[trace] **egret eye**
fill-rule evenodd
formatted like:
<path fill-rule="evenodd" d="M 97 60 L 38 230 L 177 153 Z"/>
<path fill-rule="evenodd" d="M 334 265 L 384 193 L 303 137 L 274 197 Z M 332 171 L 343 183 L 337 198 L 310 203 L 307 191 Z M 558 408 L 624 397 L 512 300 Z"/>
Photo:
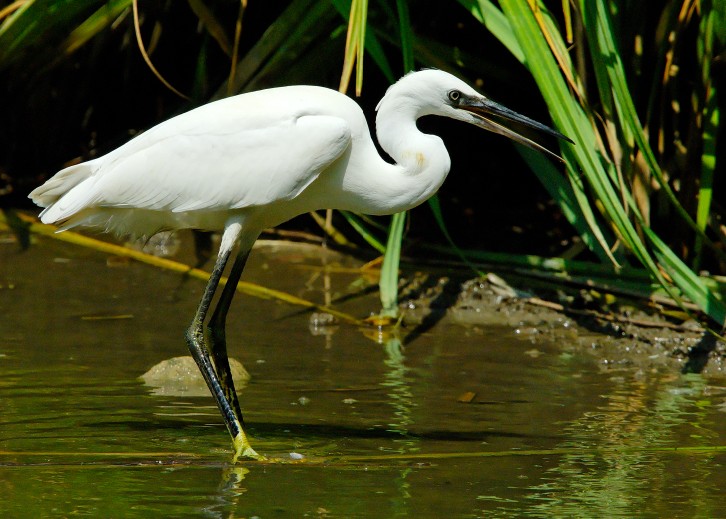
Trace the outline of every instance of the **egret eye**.
<path fill-rule="evenodd" d="M 457 90 L 450 90 L 448 94 L 448 98 L 453 102 L 458 102 L 461 97 L 461 92 Z"/>

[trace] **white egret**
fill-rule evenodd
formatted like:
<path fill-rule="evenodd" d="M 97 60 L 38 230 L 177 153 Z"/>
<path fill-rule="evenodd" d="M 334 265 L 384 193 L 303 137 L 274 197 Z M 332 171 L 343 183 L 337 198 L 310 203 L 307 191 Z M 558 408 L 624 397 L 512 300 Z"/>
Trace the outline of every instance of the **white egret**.
<path fill-rule="evenodd" d="M 261 232 L 306 212 L 328 208 L 379 215 L 408 210 L 422 203 L 439 189 L 450 170 L 450 158 L 441 138 L 419 131 L 415 121 L 425 115 L 437 115 L 463 121 L 503 135 L 532 148 L 550 153 L 538 144 L 490 119 L 509 120 L 564 140 L 570 139 L 550 128 L 491 101 L 454 76 L 439 70 L 425 70 L 408 74 L 389 88 L 377 107 L 376 129 L 379 144 L 396 163 L 389 163 L 378 155 L 361 108 L 349 97 L 324 87 L 290 86 L 248 93 L 210 103 L 159 124 L 108 154 L 62 170 L 28 195 L 42 208 L 41 221 L 60 225 L 60 231 L 81 225 L 125 235 L 148 237 L 160 231 L 188 228 L 223 231 L 220 248 L 210 279 L 185 339 L 222 414 L 234 444 L 235 456 L 257 457 L 243 429 L 243 419 L 230 372 L 225 337 L 226 316 L 250 249 Z M 226 284 L 208 324 L 208 338 L 204 332 L 204 323 L 221 276 L 235 246 L 239 248 Z"/>

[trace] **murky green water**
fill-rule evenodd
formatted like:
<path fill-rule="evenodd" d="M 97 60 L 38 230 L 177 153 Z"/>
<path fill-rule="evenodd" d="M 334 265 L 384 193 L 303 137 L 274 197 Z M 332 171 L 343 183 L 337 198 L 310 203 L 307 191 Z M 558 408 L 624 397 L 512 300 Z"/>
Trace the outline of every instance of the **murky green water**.
<path fill-rule="evenodd" d="M 724 380 L 624 367 L 607 369 L 584 351 L 545 333 L 532 340 L 509 328 L 463 327 L 443 321 L 405 347 L 375 343 L 352 326 L 341 326 L 330 336 L 310 332 L 307 314 L 278 303 L 239 296 L 230 317 L 230 354 L 243 362 L 253 378 L 240 395 L 255 449 L 280 460 L 295 452 L 305 456 L 304 462 L 230 465 L 230 441 L 210 397 L 157 396 L 137 378 L 157 362 L 186 353 L 182 334 L 202 290 L 202 283 L 136 263 L 107 265 L 107 256 L 43 238 L 28 251 L 19 255 L 11 242 L 0 245 L 0 516 L 9 517 L 450 517 L 725 517 L 726 505 L 720 490 L 726 487 L 725 419 L 726 391 Z M 256 252 L 246 277 L 321 302 L 323 282 L 318 271 L 300 268 L 297 252 Z M 350 300 L 340 308 L 360 316 L 377 307 L 374 298 Z M 332 277 L 333 294 L 347 293 L 356 276 L 339 274 Z M 457 401 L 466 392 L 476 393 L 471 404 Z"/>

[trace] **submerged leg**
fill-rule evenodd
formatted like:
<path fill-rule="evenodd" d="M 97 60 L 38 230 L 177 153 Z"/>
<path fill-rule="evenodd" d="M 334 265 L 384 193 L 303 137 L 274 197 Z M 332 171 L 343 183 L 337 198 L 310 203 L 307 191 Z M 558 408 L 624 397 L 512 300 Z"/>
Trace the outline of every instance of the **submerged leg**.
<path fill-rule="evenodd" d="M 211 361 L 204 336 L 204 322 L 210 305 L 231 252 L 241 233 L 241 225 L 235 222 L 226 227 L 223 235 L 218 257 L 192 323 L 186 333 L 187 342 L 192 356 L 196 362 L 221 412 L 235 447 L 235 460 L 240 456 L 260 458 L 250 446 L 238 417 L 227 399 Z"/>
<path fill-rule="evenodd" d="M 209 337 L 213 359 L 222 388 L 227 399 L 230 403 L 243 427 L 244 422 L 229 364 L 226 342 L 226 318 L 241 275 L 249 255 L 249 250 L 246 251 L 240 251 L 236 258 L 220 297 L 208 325 Z"/>

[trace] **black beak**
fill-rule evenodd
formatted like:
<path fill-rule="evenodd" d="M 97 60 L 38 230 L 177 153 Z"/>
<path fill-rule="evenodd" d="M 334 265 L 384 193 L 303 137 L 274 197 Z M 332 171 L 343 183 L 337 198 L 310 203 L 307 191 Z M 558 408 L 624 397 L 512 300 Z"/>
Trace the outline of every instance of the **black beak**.
<path fill-rule="evenodd" d="M 455 106 L 472 114 L 476 118 L 471 123 L 485 129 L 502 135 L 530 148 L 547 154 L 563 162 L 561 157 L 535 142 L 495 121 L 490 117 L 496 117 L 506 121 L 510 121 L 534 129 L 543 133 L 574 144 L 571 139 L 559 132 L 547 126 L 507 108 L 484 97 L 463 96 Z"/>

